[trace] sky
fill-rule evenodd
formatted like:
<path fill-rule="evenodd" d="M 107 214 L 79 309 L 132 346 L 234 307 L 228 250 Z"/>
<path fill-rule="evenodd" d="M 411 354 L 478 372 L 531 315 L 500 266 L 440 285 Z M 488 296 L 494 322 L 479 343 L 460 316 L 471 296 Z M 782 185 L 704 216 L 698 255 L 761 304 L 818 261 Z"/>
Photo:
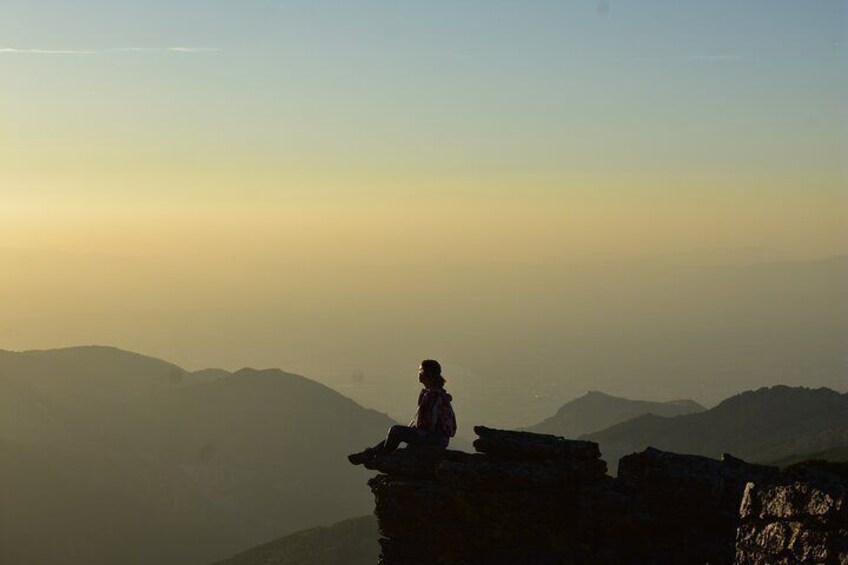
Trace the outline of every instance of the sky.
<path fill-rule="evenodd" d="M 188 366 L 266 364 L 307 371 L 318 377 L 380 366 L 385 374 L 402 365 L 377 363 L 386 335 L 424 318 L 430 330 L 408 336 L 439 351 L 447 348 L 434 317 L 462 318 L 461 308 L 478 296 L 489 296 L 489 306 L 515 313 L 522 299 L 557 277 L 565 265 L 594 265 L 673 256 L 708 267 L 717 261 L 818 260 L 846 254 L 848 119 L 846 112 L 848 2 L 842 1 L 354 2 L 249 0 L 4 0 L 0 8 L 0 257 L 6 266 L 0 282 L 0 348 L 19 349 L 99 342 L 165 355 Z M 484 335 L 494 321 L 480 310 L 467 320 L 466 332 Z M 350 333 L 327 338 L 326 328 L 361 326 L 368 339 Z M 528 322 L 517 314 L 497 320 L 508 326 Z M 243 328 L 220 327 L 235 318 Z"/>
<path fill-rule="evenodd" d="M 758 245 L 814 256 L 845 251 L 838 225 L 845 207 L 846 92 L 846 2 L 416 2 L 134 1 L 8 2 L 0 7 L 0 71 L 3 82 L 0 177 L 6 203 L 4 238 L 30 245 L 113 252 L 163 253 L 179 234 L 166 227 L 140 241 L 131 234 L 141 226 L 117 230 L 109 222 L 155 225 L 161 214 L 188 217 L 204 237 L 241 230 L 248 217 L 279 224 L 281 217 L 312 215 L 331 239 L 356 230 L 366 245 L 384 237 L 380 227 L 421 210 L 441 227 L 478 215 L 503 217 L 517 205 L 526 215 L 521 226 L 543 240 L 537 222 L 575 225 L 562 215 L 574 211 L 588 224 L 584 248 L 633 251 L 656 248 L 674 232 L 679 246 Z M 500 240 L 512 239 L 513 225 L 497 231 Z M 644 240 L 632 241 L 630 230 L 644 231 Z M 727 234 L 704 228 L 721 222 Z"/>

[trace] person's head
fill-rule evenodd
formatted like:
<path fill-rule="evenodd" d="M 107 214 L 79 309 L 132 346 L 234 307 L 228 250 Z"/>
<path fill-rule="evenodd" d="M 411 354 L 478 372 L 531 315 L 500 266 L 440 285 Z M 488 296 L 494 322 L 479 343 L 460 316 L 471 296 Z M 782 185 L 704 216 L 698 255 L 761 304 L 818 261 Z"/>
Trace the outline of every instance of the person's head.
<path fill-rule="evenodd" d="M 446 381 L 441 374 L 441 367 L 438 361 L 431 359 L 426 359 L 421 362 L 419 369 L 419 380 L 425 387 L 434 388 L 439 388 L 443 387 Z"/>

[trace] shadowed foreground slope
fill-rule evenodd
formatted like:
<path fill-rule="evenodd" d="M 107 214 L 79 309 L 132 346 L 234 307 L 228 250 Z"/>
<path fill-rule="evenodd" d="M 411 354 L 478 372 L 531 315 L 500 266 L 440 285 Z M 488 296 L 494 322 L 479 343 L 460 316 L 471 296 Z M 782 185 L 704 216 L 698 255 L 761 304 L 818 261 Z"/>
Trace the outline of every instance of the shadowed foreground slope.
<path fill-rule="evenodd" d="M 376 519 L 372 514 L 340 522 L 327 527 L 319 527 L 297 532 L 251 549 L 215 563 L 214 565 L 375 565 L 379 554 L 378 535 Z"/>

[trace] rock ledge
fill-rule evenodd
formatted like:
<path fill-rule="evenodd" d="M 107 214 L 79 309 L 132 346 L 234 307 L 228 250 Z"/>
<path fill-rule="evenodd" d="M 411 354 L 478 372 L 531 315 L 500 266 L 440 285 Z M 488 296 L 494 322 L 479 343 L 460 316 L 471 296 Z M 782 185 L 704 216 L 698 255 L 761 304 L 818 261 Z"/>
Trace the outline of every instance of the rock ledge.
<path fill-rule="evenodd" d="M 478 427 L 474 454 L 431 448 L 404 449 L 368 462 L 365 466 L 381 473 L 368 481 L 376 500 L 375 513 L 380 524 L 381 565 L 443 565 L 666 564 L 738 564 L 751 565 L 809 563 L 848 564 L 848 489 L 845 475 L 815 465 L 782 471 L 775 467 L 750 464 L 726 454 L 721 461 L 699 456 L 674 454 L 651 448 L 622 458 L 617 479 L 608 476 L 597 444 L 547 435 Z"/>

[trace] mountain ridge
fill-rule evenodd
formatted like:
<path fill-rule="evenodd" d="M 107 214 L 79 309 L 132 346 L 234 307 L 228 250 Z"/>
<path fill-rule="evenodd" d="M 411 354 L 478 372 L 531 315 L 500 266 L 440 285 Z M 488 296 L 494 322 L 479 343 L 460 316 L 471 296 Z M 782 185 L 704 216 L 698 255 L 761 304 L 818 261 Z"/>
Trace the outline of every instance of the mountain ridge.
<path fill-rule="evenodd" d="M 783 384 L 743 392 L 726 399 L 711 409 L 698 413 L 668 417 L 647 414 L 616 424 L 604 430 L 583 435 L 581 439 L 598 442 L 612 465 L 623 455 L 641 450 L 649 446 L 674 452 L 719 457 L 725 452 L 731 452 L 747 460 L 764 462 L 777 460 L 799 453 L 815 452 L 848 441 L 848 393 L 840 393 L 826 387 L 790 387 Z"/>
<path fill-rule="evenodd" d="M 605 429 L 620 422 L 648 413 L 658 413 L 662 415 L 678 415 L 703 411 L 705 408 L 693 400 L 683 399 L 661 402 L 645 400 L 638 400 L 615 396 L 598 390 L 590 390 L 585 394 L 561 406 L 554 415 L 533 426 L 523 429 L 530 432 L 551 434 L 575 438 L 585 434 Z"/>
<path fill-rule="evenodd" d="M 363 480 L 364 472 L 344 464 L 346 454 L 383 436 L 393 421 L 316 381 L 277 369 L 244 369 L 231 373 L 215 369 L 197 378 L 172 363 L 110 347 L 88 347 L 0 354 L 0 426 L 0 482 L 4 507 L 0 515 L 0 562 L 60 562 L 70 554 L 91 565 L 160 563 L 164 565 L 188 565 L 208 563 L 280 535 L 367 512 L 372 498 L 355 487 Z M 46 536 L 53 540 L 49 545 L 38 542 Z"/>

